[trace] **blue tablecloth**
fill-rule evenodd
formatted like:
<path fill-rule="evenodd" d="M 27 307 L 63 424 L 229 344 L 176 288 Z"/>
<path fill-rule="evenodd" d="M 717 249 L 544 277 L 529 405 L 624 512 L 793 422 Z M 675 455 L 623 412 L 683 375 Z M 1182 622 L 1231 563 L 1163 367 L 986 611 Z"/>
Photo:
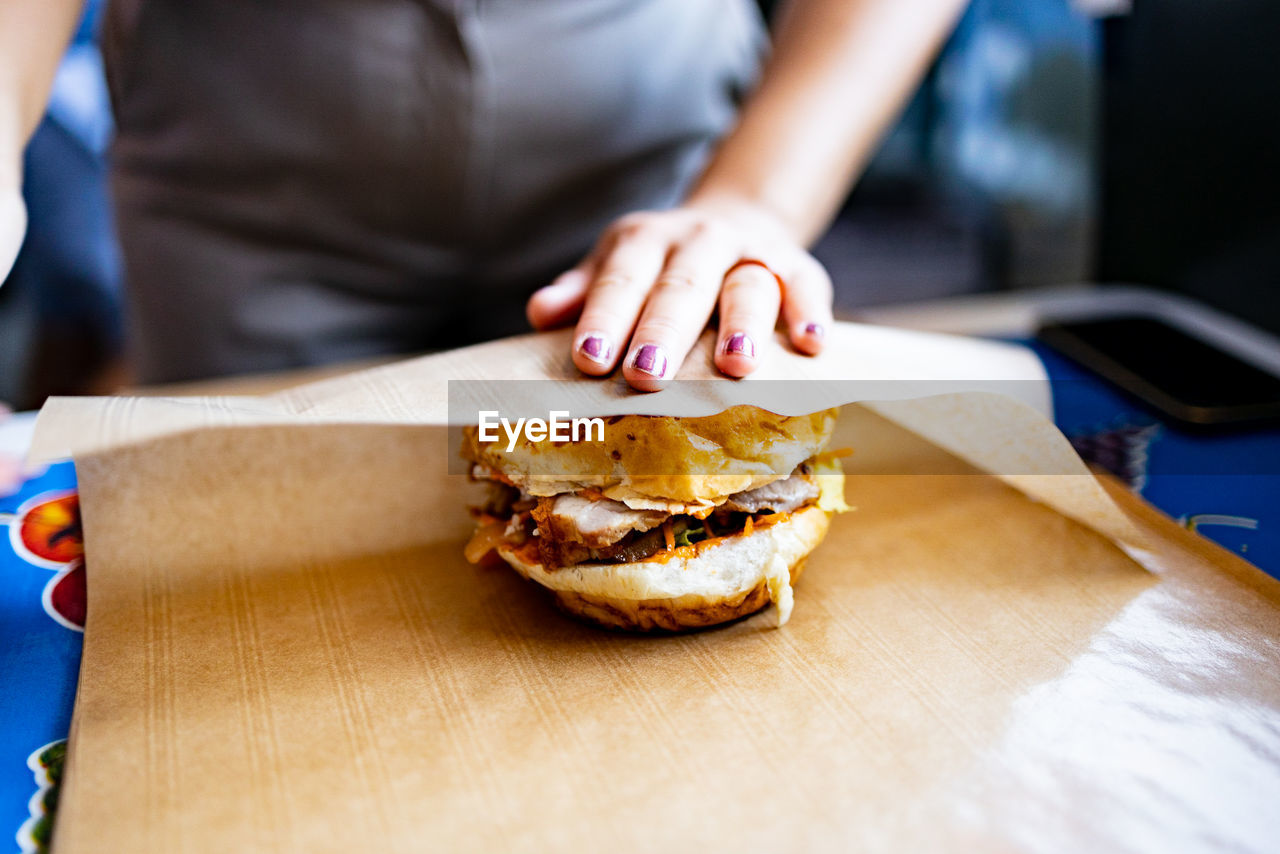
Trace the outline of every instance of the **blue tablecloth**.
<path fill-rule="evenodd" d="M 8 536 L 0 537 L 0 791 L 0 828 L 6 828 L 20 851 L 43 851 L 62 768 L 62 757 L 71 716 L 81 655 L 84 612 L 84 570 L 73 464 L 60 462 L 25 483 L 17 493 L 0 498 L 0 522 L 4 522 Z"/>
<path fill-rule="evenodd" d="M 27 482 L 18 493 L 0 498 L 0 518 L 11 535 L 0 542 L 0 675 L 4 689 L 0 701 L 0 826 L 12 829 L 20 851 L 42 851 L 57 793 L 80 659 L 84 610 L 84 571 L 74 493 L 75 477 L 71 463 L 60 463 Z M 1031 345 L 1046 364 L 1053 382 L 1056 422 L 1085 458 L 1119 475 L 1155 506 L 1280 578 L 1280 429 L 1213 436 L 1189 434 L 1166 425 L 1122 393 L 1036 343 Z"/>
<path fill-rule="evenodd" d="M 1158 416 L 1113 386 L 1036 341 L 1030 345 L 1043 361 L 1052 380 L 1056 423 L 1086 460 L 1100 465 L 1120 477 L 1150 503 L 1186 525 L 1250 561 L 1274 577 L 1280 578 L 1280 429 L 1248 430 L 1212 434 L 1188 432 L 1161 422 Z"/>

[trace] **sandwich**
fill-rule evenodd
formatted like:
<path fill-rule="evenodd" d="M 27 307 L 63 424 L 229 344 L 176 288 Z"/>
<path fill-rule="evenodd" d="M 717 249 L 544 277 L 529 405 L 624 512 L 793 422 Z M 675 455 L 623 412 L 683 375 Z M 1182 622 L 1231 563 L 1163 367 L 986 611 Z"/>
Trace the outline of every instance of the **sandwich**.
<path fill-rule="evenodd" d="M 840 453 L 826 451 L 837 415 L 836 409 L 802 416 L 782 416 L 749 406 L 738 406 L 709 417 L 617 416 L 602 420 L 603 435 L 592 441 L 533 441 L 526 437 L 496 440 L 474 427 L 464 429 L 462 455 L 470 464 L 470 478 L 486 486 L 485 500 L 472 510 L 477 526 L 464 555 L 475 564 L 495 554 L 526 578 L 550 590 L 561 609 L 603 627 L 635 631 L 681 631 L 726 623 L 774 605 L 779 626 L 788 621 L 793 605 L 793 589 L 808 556 L 826 536 L 832 514 L 846 510 Z"/>

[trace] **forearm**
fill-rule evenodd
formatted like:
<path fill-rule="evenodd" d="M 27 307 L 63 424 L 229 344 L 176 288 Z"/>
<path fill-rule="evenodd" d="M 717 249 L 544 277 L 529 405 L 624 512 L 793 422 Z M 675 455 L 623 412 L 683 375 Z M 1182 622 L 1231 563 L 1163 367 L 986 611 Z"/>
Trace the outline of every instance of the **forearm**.
<path fill-rule="evenodd" d="M 81 13 L 84 0 L 1 0 L 0 5 L 0 185 L 17 182 L 22 150 L 43 114 L 55 71 Z"/>
<path fill-rule="evenodd" d="M 749 203 L 771 211 L 798 242 L 808 245 L 826 228 L 855 179 L 924 73 L 966 3 L 959 0 L 792 0 L 782 11 L 775 30 L 774 49 L 759 86 L 745 106 L 735 129 L 726 137 L 691 194 L 690 203 L 711 205 Z"/>

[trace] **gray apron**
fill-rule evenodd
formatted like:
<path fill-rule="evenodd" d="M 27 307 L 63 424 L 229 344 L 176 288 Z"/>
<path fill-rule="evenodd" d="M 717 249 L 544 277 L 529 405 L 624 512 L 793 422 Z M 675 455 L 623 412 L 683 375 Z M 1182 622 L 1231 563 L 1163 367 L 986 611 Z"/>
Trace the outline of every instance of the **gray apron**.
<path fill-rule="evenodd" d="M 143 381 L 162 381 L 281 368 L 454 346 L 525 329 L 524 302 L 530 292 L 576 261 L 612 219 L 631 210 L 667 207 L 678 201 L 716 141 L 732 124 L 739 101 L 757 75 L 765 31 L 751 0 L 112 0 L 103 35 L 118 130 L 111 157 L 118 228 L 124 254 L 135 358 Z"/>

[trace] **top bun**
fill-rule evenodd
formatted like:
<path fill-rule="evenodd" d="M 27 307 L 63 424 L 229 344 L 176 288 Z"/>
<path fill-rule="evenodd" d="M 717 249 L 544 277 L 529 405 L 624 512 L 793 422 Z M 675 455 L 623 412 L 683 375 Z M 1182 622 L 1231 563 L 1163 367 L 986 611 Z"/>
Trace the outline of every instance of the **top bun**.
<path fill-rule="evenodd" d="M 821 451 L 829 441 L 839 411 L 833 409 L 802 416 L 783 416 L 752 406 L 736 406 L 716 415 L 691 418 L 664 416 L 616 416 L 605 419 L 604 441 L 530 442 L 522 436 L 509 453 L 505 435 L 495 442 L 480 442 L 476 427 L 464 430 L 463 457 L 497 472 L 534 496 L 546 496 L 592 488 L 635 509 L 655 509 L 673 513 L 686 512 L 722 503 L 728 496 L 789 476 L 798 465 Z"/>

